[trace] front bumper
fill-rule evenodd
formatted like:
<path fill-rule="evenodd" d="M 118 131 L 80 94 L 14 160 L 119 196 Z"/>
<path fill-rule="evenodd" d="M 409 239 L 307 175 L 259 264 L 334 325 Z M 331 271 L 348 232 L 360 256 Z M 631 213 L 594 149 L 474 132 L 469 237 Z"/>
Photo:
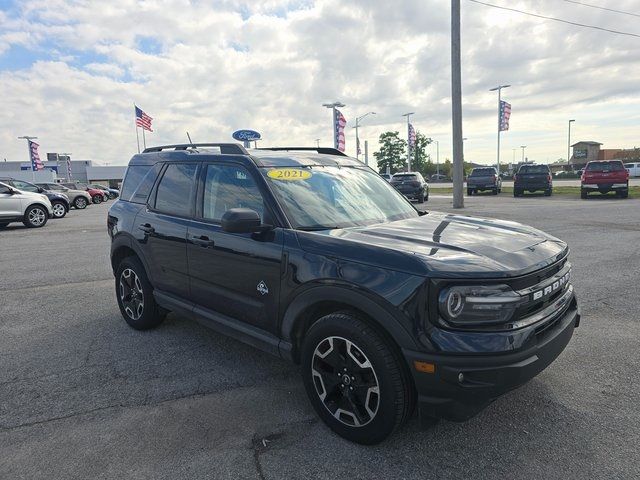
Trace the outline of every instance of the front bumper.
<path fill-rule="evenodd" d="M 486 355 L 442 355 L 403 350 L 404 355 L 412 373 L 418 394 L 418 402 L 421 419 L 426 422 L 431 418 L 444 418 L 455 421 L 463 421 L 471 418 L 499 396 L 524 384 L 543 370 L 557 358 L 567 345 L 580 321 L 580 314 L 575 297 L 569 307 L 562 315 L 546 324 L 536 336 L 535 344 L 517 352 Z M 415 371 L 414 361 L 433 363 L 436 370 L 432 374 Z"/>

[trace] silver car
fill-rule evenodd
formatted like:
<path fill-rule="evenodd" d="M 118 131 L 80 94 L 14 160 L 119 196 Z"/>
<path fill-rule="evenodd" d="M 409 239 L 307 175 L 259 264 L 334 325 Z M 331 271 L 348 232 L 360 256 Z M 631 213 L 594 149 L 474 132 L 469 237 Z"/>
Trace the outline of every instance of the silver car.
<path fill-rule="evenodd" d="M 37 228 L 44 226 L 47 222 L 48 218 L 53 215 L 52 206 L 48 198 L 42 194 L 22 191 L 0 182 L 0 229 L 5 228 L 10 222 L 22 222 L 26 227 Z"/>
<path fill-rule="evenodd" d="M 37 183 L 37 185 L 48 191 L 56 193 L 62 193 L 68 196 L 71 206 L 77 209 L 83 209 L 92 203 L 92 199 L 89 193 L 83 190 L 79 190 L 71 189 L 59 183 Z"/>

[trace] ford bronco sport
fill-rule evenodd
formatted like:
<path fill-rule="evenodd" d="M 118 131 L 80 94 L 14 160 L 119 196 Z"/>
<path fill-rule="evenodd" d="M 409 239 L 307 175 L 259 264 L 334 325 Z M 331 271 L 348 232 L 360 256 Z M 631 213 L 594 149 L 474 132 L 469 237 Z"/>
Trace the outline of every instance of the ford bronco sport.
<path fill-rule="evenodd" d="M 204 144 L 153 147 L 131 157 L 119 200 L 110 208 L 107 221 L 118 306 L 126 322 L 139 331 L 159 326 L 168 311 L 200 321 L 214 329 L 301 365 L 302 380 L 315 411 L 330 428 L 349 440 L 365 444 L 379 443 L 411 417 L 416 403 L 422 420 L 440 418 L 466 420 L 504 393 L 523 384 L 543 370 L 562 352 L 581 320 L 571 280 L 567 244 L 543 232 L 517 223 L 418 210 L 372 169 L 332 148 L 291 148 L 246 150 L 237 144 Z"/>

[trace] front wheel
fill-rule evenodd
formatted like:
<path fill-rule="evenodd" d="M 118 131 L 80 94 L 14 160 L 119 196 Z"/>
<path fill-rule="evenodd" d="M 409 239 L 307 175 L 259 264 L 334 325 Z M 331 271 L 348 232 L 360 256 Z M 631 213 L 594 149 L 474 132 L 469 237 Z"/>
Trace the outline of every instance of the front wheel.
<path fill-rule="evenodd" d="M 159 308 L 153 296 L 153 288 L 148 279 L 144 268 L 139 259 L 132 257 L 126 257 L 119 265 L 116 271 L 115 287 L 118 304 L 122 315 L 128 325 L 137 330 L 145 330 L 153 328 L 161 324 L 165 316 L 165 312 Z"/>
<path fill-rule="evenodd" d="M 57 219 L 62 218 L 67 214 L 67 209 L 64 203 L 62 202 L 53 202 L 52 205 L 52 209 L 53 217 Z"/>
<path fill-rule="evenodd" d="M 47 210 L 43 207 L 39 205 L 31 205 L 26 211 L 24 217 L 23 223 L 26 227 L 31 228 L 39 228 L 44 226 L 47 222 L 48 218 L 48 214 Z"/>
<path fill-rule="evenodd" d="M 424 203 L 425 201 L 425 196 L 424 192 L 420 194 L 418 198 L 418 202 L 420 203 Z"/>
<path fill-rule="evenodd" d="M 309 330 L 302 346 L 301 357 L 302 377 L 309 398 L 318 415 L 337 434 L 353 442 L 370 445 L 381 442 L 404 423 L 411 415 L 415 402 L 414 387 L 401 357 L 386 340 L 359 318 L 348 312 L 339 312 L 322 317 Z"/>
<path fill-rule="evenodd" d="M 102 196 L 100 195 L 95 195 L 92 200 L 94 204 L 100 204 L 102 201 Z"/>

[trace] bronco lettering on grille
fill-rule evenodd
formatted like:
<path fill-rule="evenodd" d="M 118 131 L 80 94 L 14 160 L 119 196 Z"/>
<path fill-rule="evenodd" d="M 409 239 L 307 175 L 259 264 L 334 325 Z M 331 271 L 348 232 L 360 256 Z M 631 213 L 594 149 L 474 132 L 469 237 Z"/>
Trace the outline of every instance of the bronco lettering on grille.
<path fill-rule="evenodd" d="M 562 288 L 569 283 L 570 277 L 570 271 L 558 280 L 547 286 L 543 289 L 541 289 L 532 293 L 532 298 L 534 301 L 550 295 L 558 290 Z"/>

